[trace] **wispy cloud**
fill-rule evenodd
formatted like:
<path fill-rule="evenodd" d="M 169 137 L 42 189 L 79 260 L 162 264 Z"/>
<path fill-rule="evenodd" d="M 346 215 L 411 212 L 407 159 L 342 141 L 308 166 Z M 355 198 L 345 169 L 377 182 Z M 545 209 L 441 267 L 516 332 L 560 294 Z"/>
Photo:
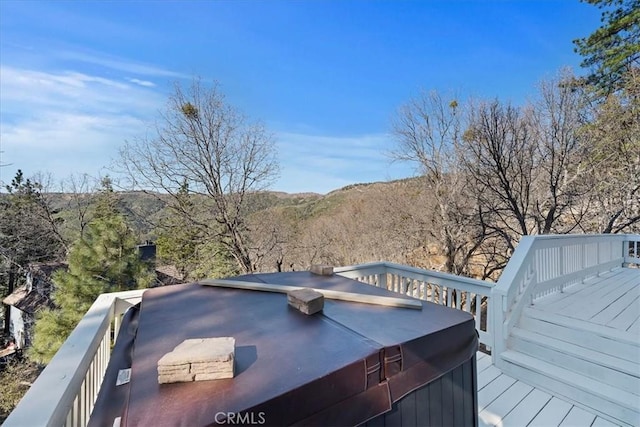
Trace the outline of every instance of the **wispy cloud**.
<path fill-rule="evenodd" d="M 277 134 L 280 159 L 282 167 L 281 177 L 276 185 L 276 189 L 289 192 L 302 188 L 312 192 L 325 193 L 355 182 L 369 182 L 379 180 L 383 177 L 390 179 L 404 178 L 413 174 L 412 170 L 404 165 L 393 163 L 387 155 L 392 143 L 390 136 L 383 134 L 352 136 L 326 136 L 281 132 Z"/>
<path fill-rule="evenodd" d="M 47 72 L 3 66 L 0 69 L 0 100 L 3 106 L 3 113 L 19 113 L 23 115 L 38 115 L 43 111 L 78 111 L 84 113 L 115 113 L 125 111 L 135 112 L 137 116 L 144 116 L 159 106 L 162 101 L 163 96 L 157 92 L 121 81 L 73 71 L 55 72 Z"/>
<path fill-rule="evenodd" d="M 62 179 L 74 172 L 99 175 L 101 169 L 109 164 L 124 140 L 133 138 L 145 132 L 147 124 L 164 102 L 165 96 L 154 90 L 142 80 L 138 83 L 72 71 L 50 72 L 2 66 L 0 70 L 0 102 L 2 106 L 0 137 L 3 164 L 8 163 L 12 166 L 0 168 L 0 181 L 7 182 L 19 167 L 28 175 L 40 171 L 50 172 L 58 179 Z"/>
<path fill-rule="evenodd" d="M 152 76 L 174 78 L 192 78 L 189 75 L 155 66 L 134 61 L 128 59 L 85 50 L 63 50 L 51 52 L 51 55 L 59 58 L 65 60 L 79 61 L 84 63 L 103 66 L 110 69 L 143 76 Z"/>
<path fill-rule="evenodd" d="M 129 78 L 128 81 L 135 84 L 146 87 L 154 87 L 156 86 L 155 83 L 154 83 L 150 81 L 137 79 L 135 78 Z"/>

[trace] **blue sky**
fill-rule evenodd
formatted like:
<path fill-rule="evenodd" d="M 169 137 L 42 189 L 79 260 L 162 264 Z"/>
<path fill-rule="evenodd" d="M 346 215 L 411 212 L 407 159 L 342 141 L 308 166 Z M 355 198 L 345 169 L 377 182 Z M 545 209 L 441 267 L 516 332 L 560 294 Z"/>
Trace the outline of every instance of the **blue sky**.
<path fill-rule="evenodd" d="M 263 121 L 276 138 L 282 175 L 272 189 L 290 192 L 327 192 L 352 183 L 383 181 L 413 175 L 412 165 L 392 163 L 387 154 L 395 145 L 389 133 L 392 114 L 419 90 L 435 90 L 482 98 L 498 98 L 519 104 L 534 93 L 536 83 L 569 65 L 580 75 L 580 57 L 573 52 L 572 39 L 588 35 L 599 26 L 600 10 L 577 0 L 517 1 L 212 1 L 0 1 L 0 165 L 0 181 L 9 182 L 19 167 L 29 176 L 39 172 L 50 173 L 55 184 L 73 174 L 105 175 L 123 142 L 144 135 L 175 81 L 187 84 L 194 74 L 219 83 L 229 102 L 254 119 Z"/>

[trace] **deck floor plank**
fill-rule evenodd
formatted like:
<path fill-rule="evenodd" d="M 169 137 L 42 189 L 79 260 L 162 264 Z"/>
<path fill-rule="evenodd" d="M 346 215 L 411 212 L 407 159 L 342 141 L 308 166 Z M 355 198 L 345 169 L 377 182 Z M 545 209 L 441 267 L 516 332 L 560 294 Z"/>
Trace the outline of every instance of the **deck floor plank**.
<path fill-rule="evenodd" d="M 637 318 L 634 322 L 626 331 L 638 337 L 640 337 L 640 318 Z"/>
<path fill-rule="evenodd" d="M 637 279 L 634 275 L 620 280 L 620 282 L 607 285 L 601 285 L 597 291 L 589 294 L 579 293 L 574 294 L 570 299 L 571 304 L 562 309 L 562 314 L 566 316 L 584 320 L 589 320 L 600 312 L 608 307 L 627 293 L 637 286 Z"/>
<path fill-rule="evenodd" d="M 525 426 L 538 427 L 569 426 L 584 426 L 597 425 L 606 426 L 617 425 L 570 403 L 560 397 L 552 395 L 545 391 L 540 390 L 503 373 L 492 364 L 484 369 L 485 375 L 478 374 L 478 423 L 480 427 L 488 426 L 515 427 Z M 486 364 L 485 360 L 491 361 L 491 357 L 478 351 L 476 358 L 478 366 Z"/>
<path fill-rule="evenodd" d="M 625 269 L 615 271 L 605 278 L 599 277 L 591 279 L 589 283 L 574 285 L 571 292 L 562 293 L 563 297 L 559 300 L 552 297 L 545 297 L 536 301 L 534 305 L 535 309 L 546 312 L 562 314 L 564 316 L 592 323 L 596 325 L 603 325 L 620 331 L 633 333 L 640 337 L 640 326 L 637 322 L 640 317 L 640 271 L 636 269 Z"/>
<path fill-rule="evenodd" d="M 476 362 L 477 366 L 477 372 L 479 373 L 490 367 L 492 365 L 492 361 L 491 357 L 483 353 L 479 352 L 476 354 L 478 354 Z"/>
<path fill-rule="evenodd" d="M 527 395 L 533 391 L 533 387 L 519 381 L 517 381 L 502 394 L 501 398 L 497 399 L 492 402 L 480 412 L 479 417 L 489 424 L 496 425 L 503 425 L 502 421 L 506 415 L 514 409 Z"/>
<path fill-rule="evenodd" d="M 591 427 L 620 427 L 615 424 L 607 420 L 600 417 L 596 417 L 595 421 L 591 424 Z"/>
<path fill-rule="evenodd" d="M 479 373 L 478 374 L 478 384 L 487 384 L 492 381 L 500 375 L 503 373 L 497 368 L 493 365 L 491 365 L 486 369 Z"/>
<path fill-rule="evenodd" d="M 498 398 L 516 382 L 516 380 L 508 375 L 503 374 L 481 388 L 478 393 L 478 411 L 480 412 Z"/>
<path fill-rule="evenodd" d="M 640 295 L 635 297 L 627 307 L 620 313 L 610 321 L 607 324 L 607 326 L 617 329 L 624 330 L 629 330 L 633 324 L 637 322 L 640 317 Z M 638 291 L 640 294 L 640 289 Z"/>
<path fill-rule="evenodd" d="M 554 396 L 528 425 L 528 427 L 541 427 L 558 426 L 565 418 L 573 406 L 572 404 Z"/>
<path fill-rule="evenodd" d="M 590 426 L 595 421 L 596 417 L 595 415 L 579 407 L 573 406 L 569 412 L 560 425 L 560 426 L 565 427 L 583 427 Z"/>
<path fill-rule="evenodd" d="M 638 303 L 638 299 L 640 296 L 640 287 L 634 285 L 629 291 L 620 296 L 618 299 L 591 318 L 589 320 L 594 323 L 605 325 L 609 325 L 614 319 L 619 318 L 623 313 L 627 312 L 632 317 L 634 317 L 632 321 L 626 321 L 626 318 L 621 318 L 619 322 L 620 326 L 616 329 L 626 330 L 633 322 L 638 311 L 634 305 Z"/>
<path fill-rule="evenodd" d="M 561 293 L 556 293 L 543 298 L 536 302 L 542 309 L 555 312 L 564 310 L 574 305 L 576 297 L 589 298 L 604 287 L 608 287 L 628 278 L 632 278 L 636 275 L 627 271 L 629 269 L 622 269 L 607 273 L 606 275 L 589 278 L 585 282 L 568 287 Z"/>
<path fill-rule="evenodd" d="M 503 425 L 528 425 L 547 404 L 553 397 L 549 394 L 537 389 L 533 389 L 512 411 L 507 414 L 502 421 Z"/>

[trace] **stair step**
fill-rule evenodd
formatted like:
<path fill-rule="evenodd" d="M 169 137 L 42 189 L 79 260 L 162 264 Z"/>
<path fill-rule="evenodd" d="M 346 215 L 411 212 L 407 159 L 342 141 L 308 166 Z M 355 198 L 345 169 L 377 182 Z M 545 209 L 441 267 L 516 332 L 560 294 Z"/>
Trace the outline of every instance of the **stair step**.
<path fill-rule="evenodd" d="M 591 324 L 564 316 L 528 308 L 524 311 L 519 323 L 519 328 L 557 339 L 618 358 L 623 359 L 635 364 L 640 363 L 640 345 L 638 338 L 631 333 L 620 331 L 601 325 Z"/>
<path fill-rule="evenodd" d="M 504 371 L 543 390 L 562 396 L 579 405 L 588 407 L 606 417 L 610 417 L 631 425 L 640 425 L 640 396 L 624 391 L 612 386 L 535 358 L 513 350 L 507 350 L 500 355 L 505 364 Z"/>
<path fill-rule="evenodd" d="M 525 354 L 532 356 L 591 378 L 622 389 L 636 395 L 640 395 L 640 365 L 626 360 L 564 341 L 519 328 L 513 328 L 510 340 L 510 348 Z"/>

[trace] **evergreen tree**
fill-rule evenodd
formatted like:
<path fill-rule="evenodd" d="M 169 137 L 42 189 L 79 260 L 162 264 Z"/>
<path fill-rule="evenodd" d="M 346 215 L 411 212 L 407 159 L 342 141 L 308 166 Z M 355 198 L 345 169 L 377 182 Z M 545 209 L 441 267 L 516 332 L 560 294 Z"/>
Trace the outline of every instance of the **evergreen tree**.
<path fill-rule="evenodd" d="M 83 237 L 76 242 L 69 251 L 69 270 L 56 272 L 53 277 L 55 288 L 53 300 L 58 309 L 41 311 L 36 320 L 33 345 L 30 355 L 38 363 L 48 363 L 100 293 L 114 292 L 148 287 L 154 278 L 148 265 L 140 261 L 136 246 L 136 242 L 132 232 L 121 215 L 116 214 L 96 219 L 89 224 Z"/>
<path fill-rule="evenodd" d="M 624 80 L 626 75 L 635 68 L 640 67 L 640 0 L 582 0 L 603 10 L 601 18 L 602 26 L 587 37 L 575 40 L 576 52 L 585 57 L 581 65 L 591 69 L 591 73 L 587 78 L 587 83 L 596 85 L 602 93 L 606 95 L 621 89 L 625 84 Z"/>
<path fill-rule="evenodd" d="M 203 230 L 202 222 L 198 220 L 193 199 L 194 195 L 189 193 L 188 183 L 184 181 L 176 195 L 175 199 L 170 208 L 170 213 L 159 225 L 158 237 L 156 242 L 159 259 L 165 263 L 174 265 L 180 273 L 183 280 L 190 279 L 213 278 L 231 276 L 239 273 L 237 266 L 227 247 L 207 234 L 207 230 Z"/>

